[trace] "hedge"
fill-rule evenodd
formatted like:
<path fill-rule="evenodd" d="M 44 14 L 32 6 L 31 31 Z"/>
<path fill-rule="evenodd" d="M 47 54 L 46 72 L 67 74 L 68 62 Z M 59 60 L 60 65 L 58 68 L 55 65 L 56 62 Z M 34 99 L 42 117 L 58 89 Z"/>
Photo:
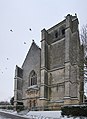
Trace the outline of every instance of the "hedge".
<path fill-rule="evenodd" d="M 24 110 L 24 106 L 22 105 L 16 105 L 16 109 L 18 113 L 19 112 L 23 110 Z"/>
<path fill-rule="evenodd" d="M 87 105 L 74 105 L 72 106 L 65 106 L 61 108 L 61 112 L 62 110 L 61 115 L 64 116 L 68 116 L 68 117 L 72 116 L 76 117 L 77 116 L 83 116 L 87 117 Z"/>
<path fill-rule="evenodd" d="M 0 109 L 2 109 L 13 110 L 14 108 L 14 106 L 12 105 L 0 105 Z"/>

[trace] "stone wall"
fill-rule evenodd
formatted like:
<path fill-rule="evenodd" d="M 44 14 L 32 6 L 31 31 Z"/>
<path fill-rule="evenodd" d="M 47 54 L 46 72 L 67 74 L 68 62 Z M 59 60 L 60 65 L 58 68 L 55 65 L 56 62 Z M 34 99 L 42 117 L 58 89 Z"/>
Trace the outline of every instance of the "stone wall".
<path fill-rule="evenodd" d="M 38 48 L 34 42 L 33 42 L 29 51 L 24 62 L 23 67 L 22 65 L 23 71 L 23 85 L 22 90 L 23 88 L 22 92 L 23 90 L 23 96 L 21 97 L 27 101 L 27 97 L 28 98 L 32 97 L 30 98 L 35 97 L 35 94 L 36 92 L 31 95 L 28 96 L 27 89 L 28 91 L 29 83 L 29 76 L 31 71 L 34 70 L 37 75 L 37 84 L 39 88 L 40 82 L 40 48 Z M 38 95 L 39 97 L 39 93 L 38 91 Z"/>
<path fill-rule="evenodd" d="M 51 45 L 49 51 L 50 49 L 50 69 L 52 69 L 64 66 L 65 52 L 65 41 L 66 40 L 62 39 L 58 42 L 56 42 L 52 44 Z"/>

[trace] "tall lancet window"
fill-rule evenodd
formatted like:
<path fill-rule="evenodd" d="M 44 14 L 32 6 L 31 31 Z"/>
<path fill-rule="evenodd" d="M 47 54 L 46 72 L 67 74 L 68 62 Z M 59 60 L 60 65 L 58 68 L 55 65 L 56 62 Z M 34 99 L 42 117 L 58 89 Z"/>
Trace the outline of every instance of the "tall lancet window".
<path fill-rule="evenodd" d="M 30 73 L 29 78 L 29 86 L 36 85 L 37 83 L 37 75 L 33 69 Z"/>

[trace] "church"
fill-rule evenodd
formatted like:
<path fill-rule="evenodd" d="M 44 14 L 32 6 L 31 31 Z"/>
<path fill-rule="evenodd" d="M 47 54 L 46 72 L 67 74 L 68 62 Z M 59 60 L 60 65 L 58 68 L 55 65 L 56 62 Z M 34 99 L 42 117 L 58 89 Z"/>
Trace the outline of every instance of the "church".
<path fill-rule="evenodd" d="M 30 110 L 53 110 L 60 109 L 62 105 L 63 107 L 64 105 L 81 104 L 83 101 L 84 87 L 83 74 L 80 69 L 83 67 L 83 60 L 84 58 L 83 47 L 80 43 L 79 32 L 78 26 L 79 22 L 77 16 L 73 16 L 69 14 L 68 14 L 63 21 L 60 22 L 54 26 L 48 29 L 49 30 L 43 29 L 41 32 L 41 48 L 36 45 L 35 41 L 33 41 L 25 59 L 22 65 L 22 67 L 18 67 L 16 64 L 14 83 L 14 105 L 15 105 L 19 102 L 23 102 L 23 103 L 25 107 L 26 108 Z"/>

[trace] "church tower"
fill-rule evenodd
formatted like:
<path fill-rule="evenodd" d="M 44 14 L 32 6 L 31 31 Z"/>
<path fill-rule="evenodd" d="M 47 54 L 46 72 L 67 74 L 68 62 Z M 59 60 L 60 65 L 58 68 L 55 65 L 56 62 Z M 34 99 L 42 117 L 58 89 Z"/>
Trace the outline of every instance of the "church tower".
<path fill-rule="evenodd" d="M 82 64 L 81 59 L 83 60 L 83 50 L 81 45 L 80 44 L 79 32 L 78 25 L 79 24 L 77 16 L 73 16 L 69 14 L 65 17 L 67 18 L 56 25 L 47 30 L 45 29 L 42 30 L 41 49 L 41 88 L 40 93 L 41 98 L 40 98 L 43 104 L 44 107 L 44 105 L 55 106 L 53 107 L 57 106 L 69 104 L 78 104 L 83 102 L 83 76 L 84 75 L 80 76 L 80 68 L 81 70 L 80 64 Z M 82 54 L 80 53 L 82 52 Z"/>

